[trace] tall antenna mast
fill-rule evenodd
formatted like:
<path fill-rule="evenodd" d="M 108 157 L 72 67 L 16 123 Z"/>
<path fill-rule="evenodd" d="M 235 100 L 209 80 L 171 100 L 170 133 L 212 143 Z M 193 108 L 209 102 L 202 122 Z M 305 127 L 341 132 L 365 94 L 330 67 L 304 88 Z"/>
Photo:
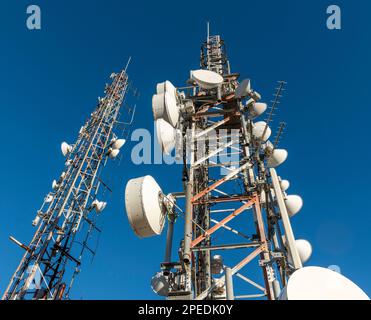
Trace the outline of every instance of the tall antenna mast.
<path fill-rule="evenodd" d="M 209 24 L 207 38 L 201 47 L 200 70 L 191 71 L 190 87 L 176 89 L 169 81 L 157 85 L 157 93 L 153 98 L 153 108 L 159 142 L 164 153 L 171 153 L 180 134 L 181 148 L 184 162 L 183 179 L 184 191 L 165 196 L 155 181 L 145 177 L 129 181 L 126 191 L 126 208 L 130 223 L 137 234 L 142 237 L 160 234 L 163 224 L 149 226 L 147 221 L 164 221 L 163 215 L 167 216 L 169 221 L 165 260 L 161 265 L 161 270 L 152 280 L 152 290 L 170 299 L 224 299 L 265 297 L 269 299 L 276 299 L 285 285 L 289 275 L 302 266 L 289 218 L 299 211 L 302 203 L 300 197 L 287 196 L 274 169 L 285 161 L 288 153 L 284 150 L 273 150 L 273 144 L 268 141 L 271 131 L 266 122 L 254 122 L 256 118 L 265 112 L 267 105 L 259 102 L 261 95 L 252 89 L 250 80 L 238 81 L 239 74 L 231 73 L 224 42 L 219 35 L 209 35 Z M 179 250 L 179 260 L 173 260 L 171 254 L 174 220 L 184 222 L 184 235 Z M 254 280 L 241 273 L 243 268 L 258 258 L 259 262 L 254 265 L 262 270 L 262 281 Z M 233 281 L 235 277 L 243 279 L 253 292 L 234 296 Z M 244 230 L 227 225 L 241 216 L 250 221 L 250 225 L 240 225 Z M 237 243 L 221 236 L 215 237 L 223 229 L 244 241 Z M 138 187 L 152 192 L 142 192 L 142 200 L 138 202 Z M 177 203 L 181 198 L 185 199 L 185 209 L 180 208 Z M 159 207 L 152 205 L 149 212 L 145 203 L 159 203 Z M 149 217 L 142 221 L 138 221 L 138 216 Z M 269 115 L 270 120 L 277 102 Z M 147 224 L 146 232 L 142 227 Z M 234 264 L 239 255 L 239 262 Z M 163 99 L 166 94 L 169 100 Z M 232 262 L 227 261 L 232 256 Z"/>
<path fill-rule="evenodd" d="M 76 275 L 80 272 L 82 257 L 86 250 L 95 255 L 94 247 L 89 242 L 95 233 L 100 233 L 97 223 L 97 218 L 105 208 L 107 203 L 97 199 L 101 185 L 106 186 L 101 179 L 102 170 L 106 165 L 108 160 L 116 158 L 126 140 L 117 138 L 114 131 L 120 116 L 120 110 L 128 90 L 128 78 L 126 71 L 130 61 L 130 57 L 125 69 L 118 73 L 111 73 L 112 82 L 105 89 L 105 96 L 99 99 L 99 103 L 89 119 L 80 130 L 76 143 L 72 145 L 62 142 L 62 152 L 66 159 L 64 170 L 58 179 L 53 182 L 53 190 L 45 197 L 44 202 L 33 223 L 37 230 L 28 247 L 13 238 L 16 243 L 26 250 L 24 255 L 9 284 L 3 296 L 4 300 L 29 299 L 52 299 L 56 300 L 69 298 L 69 293 Z"/>
<path fill-rule="evenodd" d="M 152 105 L 158 140 L 163 152 L 168 155 L 175 149 L 178 159 L 183 159 L 182 192 L 172 192 L 166 195 L 151 175 L 129 180 L 125 190 L 126 211 L 133 230 L 140 238 L 160 235 L 167 220 L 165 258 L 150 283 L 154 292 L 169 299 L 220 300 L 263 298 L 273 300 L 283 297 L 302 297 L 304 291 L 310 298 L 318 296 L 318 291 L 326 297 L 335 297 L 328 287 L 328 282 L 317 280 L 331 278 L 342 287 L 342 294 L 349 295 L 348 285 L 338 276 L 336 281 L 328 269 L 316 267 L 302 267 L 312 254 L 311 244 L 304 239 L 296 240 L 291 225 L 291 220 L 300 210 L 303 203 L 300 196 L 287 194 L 289 182 L 278 177 L 276 169 L 286 161 L 288 154 L 286 150 L 276 148 L 284 127 L 282 123 L 274 141 L 270 143 L 271 131 L 269 125 L 278 104 L 285 83 L 280 81 L 266 122 L 257 120 L 267 111 L 267 104 L 259 102 L 262 96 L 252 88 L 249 78 L 239 82 L 239 73 L 231 73 L 223 40 L 219 35 L 213 36 L 208 33 L 207 40 L 201 46 L 200 69 L 191 71 L 186 87 L 177 88 L 169 81 L 158 83 Z M 183 232 L 176 255 L 172 254 L 174 230 L 179 225 Z M 321 289 L 308 288 L 307 283 L 314 281 L 318 282 Z M 243 289 L 233 285 L 237 279 L 244 281 Z M 287 284 L 289 280 L 295 282 L 289 291 Z"/>

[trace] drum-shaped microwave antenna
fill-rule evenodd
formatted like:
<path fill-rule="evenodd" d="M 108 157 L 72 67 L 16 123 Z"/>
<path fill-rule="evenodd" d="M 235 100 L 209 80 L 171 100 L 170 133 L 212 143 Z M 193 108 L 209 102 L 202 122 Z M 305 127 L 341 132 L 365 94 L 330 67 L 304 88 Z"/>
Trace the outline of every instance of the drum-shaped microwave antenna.
<path fill-rule="evenodd" d="M 169 81 L 168 80 L 164 81 L 166 82 L 158 83 L 156 87 L 157 94 L 159 94 L 167 92 L 175 96 L 176 94 L 176 90 L 175 86 Z"/>
<path fill-rule="evenodd" d="M 251 84 L 250 79 L 245 79 L 240 83 L 235 92 L 235 97 L 238 98 L 242 98 L 248 96 L 251 91 Z"/>
<path fill-rule="evenodd" d="M 98 212 L 96 213 L 101 213 L 106 207 L 107 203 L 105 202 L 99 201 L 96 199 L 95 199 L 92 204 L 92 205 L 95 209 Z"/>
<path fill-rule="evenodd" d="M 370 300 L 366 293 L 354 283 L 344 276 L 327 268 L 312 266 L 308 266 L 297 270 L 291 275 L 286 286 L 282 292 L 279 300 Z"/>
<path fill-rule="evenodd" d="M 215 88 L 219 86 L 223 83 L 224 79 L 221 75 L 213 71 L 200 69 L 200 70 L 191 71 L 191 79 L 195 80 L 195 81 L 201 88 L 206 89 L 211 89 Z"/>
<path fill-rule="evenodd" d="M 114 159 L 117 157 L 120 151 L 119 149 L 113 149 L 111 147 L 108 153 L 109 158 Z"/>
<path fill-rule="evenodd" d="M 117 150 L 121 149 L 126 142 L 126 140 L 124 139 L 116 139 L 113 141 L 112 148 L 113 149 L 119 149 Z"/>
<path fill-rule="evenodd" d="M 303 205 L 303 201 L 301 197 L 297 195 L 288 195 L 285 200 L 286 208 L 289 216 L 292 217 L 298 213 L 301 209 Z"/>
<path fill-rule="evenodd" d="M 268 159 L 267 164 L 269 168 L 275 168 L 282 164 L 284 162 L 285 162 L 288 156 L 288 154 L 287 150 L 283 149 L 274 149 L 273 153 L 272 154 Z"/>
<path fill-rule="evenodd" d="M 154 119 L 155 121 L 162 118 L 168 122 L 174 127 L 178 124 L 179 116 L 180 111 L 177 103 L 175 95 L 168 92 L 163 93 L 155 94 L 152 99 L 152 107 Z"/>
<path fill-rule="evenodd" d="M 141 238 L 148 237 L 161 234 L 165 223 L 165 215 L 162 203 L 159 195 L 162 193 L 161 189 L 153 177 L 148 175 L 146 176 L 129 180 L 126 186 L 125 195 L 125 201 L 126 211 L 130 225 L 137 236 Z"/>
<path fill-rule="evenodd" d="M 158 142 L 161 147 L 163 153 L 168 154 L 170 154 L 173 149 L 175 148 L 176 140 L 176 135 L 177 131 L 172 126 L 172 125 L 163 119 L 160 119 L 156 120 L 156 130 Z"/>
<path fill-rule="evenodd" d="M 295 243 L 296 247 L 299 254 L 300 259 L 303 264 L 307 262 L 310 258 L 312 254 L 313 251 L 312 246 L 309 241 L 303 239 L 299 239 L 295 241 Z"/>
<path fill-rule="evenodd" d="M 256 103 L 252 103 L 249 108 L 249 116 L 252 120 L 253 119 L 259 116 L 264 113 L 267 109 L 267 105 L 266 103 L 254 102 Z"/>
<path fill-rule="evenodd" d="M 253 126 L 252 132 L 255 137 L 264 141 L 268 140 L 271 134 L 271 130 L 268 125 L 266 128 L 266 122 L 262 121 L 258 121 L 260 122 L 256 122 Z M 263 135 L 264 133 L 264 137 Z"/>
<path fill-rule="evenodd" d="M 72 151 L 72 146 L 65 142 L 62 142 L 61 147 L 61 149 L 63 156 L 68 156 L 66 155 Z"/>
<path fill-rule="evenodd" d="M 151 287 L 153 291 L 157 294 L 161 296 L 168 296 L 169 292 L 169 283 L 166 277 L 160 272 L 158 272 L 152 277 L 151 282 Z"/>
<path fill-rule="evenodd" d="M 290 182 L 287 180 L 281 180 L 280 183 L 282 191 L 287 191 L 290 186 Z"/>

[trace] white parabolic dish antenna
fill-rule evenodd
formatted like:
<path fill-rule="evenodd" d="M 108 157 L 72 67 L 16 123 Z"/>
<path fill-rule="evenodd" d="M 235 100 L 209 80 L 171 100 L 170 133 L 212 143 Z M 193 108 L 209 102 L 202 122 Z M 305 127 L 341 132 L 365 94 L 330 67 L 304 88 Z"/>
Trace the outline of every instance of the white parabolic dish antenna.
<path fill-rule="evenodd" d="M 173 95 L 176 95 L 176 89 L 175 87 L 170 81 L 166 80 L 165 82 L 159 83 L 157 84 L 156 88 L 157 94 L 168 92 Z"/>
<path fill-rule="evenodd" d="M 161 118 L 165 119 L 167 121 L 174 127 L 177 125 L 179 118 L 179 107 L 178 107 L 175 95 L 168 92 L 163 93 L 155 94 L 152 99 L 152 111 L 153 109 L 154 120 L 157 120 Z"/>
<path fill-rule="evenodd" d="M 287 210 L 289 216 L 292 217 L 298 213 L 301 209 L 303 205 L 303 201 L 301 197 L 297 195 L 288 195 L 285 200 L 285 202 Z"/>
<path fill-rule="evenodd" d="M 251 83 L 249 79 L 245 79 L 240 83 L 235 92 L 235 95 L 237 98 L 241 98 L 247 96 L 251 91 Z"/>
<path fill-rule="evenodd" d="M 129 180 L 126 186 L 125 195 L 125 203 L 127 216 L 130 224 L 136 235 L 141 238 L 148 237 L 161 234 L 165 222 L 165 218 L 160 201 L 159 194 L 161 193 L 161 189 L 153 177 L 148 175 L 146 176 Z"/>
<path fill-rule="evenodd" d="M 267 164 L 269 168 L 275 168 L 285 162 L 288 156 L 288 154 L 287 150 L 283 149 L 274 149 L 273 153 L 268 159 Z"/>
<path fill-rule="evenodd" d="M 71 146 L 67 143 L 66 142 L 62 142 L 61 146 L 61 150 L 64 157 L 65 156 L 70 152 L 72 151 L 72 146 Z"/>
<path fill-rule="evenodd" d="M 158 142 L 161 147 L 162 151 L 166 154 L 170 154 L 173 149 L 174 149 L 176 142 L 176 129 L 173 128 L 168 122 L 163 119 L 159 119 L 157 120 L 156 121 L 156 130 Z"/>
<path fill-rule="evenodd" d="M 271 130 L 269 126 L 267 126 L 267 123 L 263 121 L 258 121 L 260 122 L 256 122 L 253 126 L 252 132 L 255 137 L 263 140 L 264 141 L 268 140 L 271 134 Z M 264 133 L 264 138 L 263 136 Z"/>
<path fill-rule="evenodd" d="M 282 191 L 287 191 L 290 186 L 290 182 L 287 180 L 282 180 L 280 183 Z"/>
<path fill-rule="evenodd" d="M 304 239 L 297 239 L 295 242 L 296 247 L 300 257 L 301 261 L 303 264 L 307 262 L 310 258 L 312 254 L 313 251 L 312 246 L 309 241 L 308 241 Z"/>
<path fill-rule="evenodd" d="M 254 102 L 249 109 L 249 114 L 251 119 L 253 119 L 259 116 L 264 113 L 267 109 L 267 104 L 265 103 Z"/>
<path fill-rule="evenodd" d="M 346 277 L 329 269 L 319 267 L 312 266 L 299 269 L 292 274 L 287 285 L 283 291 L 280 299 L 283 300 L 369 300 L 369 297 L 359 287 Z"/>
<path fill-rule="evenodd" d="M 200 69 L 200 70 L 191 71 L 191 78 L 196 81 L 196 82 L 201 88 L 208 89 L 212 89 L 217 87 L 221 85 L 224 81 L 223 77 L 219 74 L 213 71 Z"/>

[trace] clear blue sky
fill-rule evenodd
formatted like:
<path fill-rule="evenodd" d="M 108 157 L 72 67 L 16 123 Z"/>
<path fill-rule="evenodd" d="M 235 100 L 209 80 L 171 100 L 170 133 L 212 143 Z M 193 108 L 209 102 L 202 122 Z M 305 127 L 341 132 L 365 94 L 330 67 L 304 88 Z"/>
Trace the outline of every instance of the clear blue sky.
<path fill-rule="evenodd" d="M 292 221 L 296 236 L 311 241 L 314 252 L 309 264 L 322 266 L 339 265 L 343 273 L 358 284 L 371 296 L 371 277 L 370 238 L 371 212 L 369 203 L 371 174 L 369 167 L 371 160 L 369 133 L 371 115 L 369 97 L 371 66 L 370 23 L 371 5 L 370 1 L 335 1 L 342 9 L 342 31 L 329 31 L 326 27 L 326 9 L 333 1 L 313 1 L 189 1 L 180 5 L 173 1 L 126 1 L 102 0 L 78 1 L 4 0 L 0 10 L 0 106 L 1 110 L 0 205 L 0 291 L 3 292 L 23 253 L 20 249 L 7 239 L 10 234 L 27 244 L 34 232 L 31 222 L 53 180 L 63 170 L 63 159 L 60 153 L 60 143 L 64 140 L 73 142 L 80 127 L 95 106 L 110 73 L 123 67 L 129 55 L 134 58 L 128 72 L 141 93 L 134 127 L 152 129 L 151 99 L 156 83 L 168 79 L 178 86 L 183 85 L 191 70 L 198 67 L 200 43 L 205 39 L 206 21 L 211 21 L 212 33 L 220 33 L 226 42 L 232 69 L 253 80 L 254 86 L 268 101 L 277 80 L 285 80 L 289 83 L 277 119 L 289 123 L 281 146 L 289 149 L 289 159 L 280 169 L 280 174 L 291 181 L 290 192 L 300 194 L 304 200 L 304 208 Z M 114 194 L 107 199 L 109 204 L 101 217 L 103 232 L 98 252 L 93 264 L 87 263 L 77 280 L 71 296 L 77 299 L 155 299 L 149 285 L 151 276 L 158 270 L 164 252 L 164 237 L 138 240 L 129 227 L 124 210 L 124 187 L 128 179 L 147 174 L 153 175 L 167 192 L 180 190 L 181 169 L 177 166 L 136 166 L 131 163 L 130 152 L 135 143 L 129 142 L 123 151 L 126 155 L 121 164 L 111 164 L 105 171 Z M 30 4 L 39 4 L 42 11 L 42 30 L 30 32 L 26 27 L 26 7 Z"/>

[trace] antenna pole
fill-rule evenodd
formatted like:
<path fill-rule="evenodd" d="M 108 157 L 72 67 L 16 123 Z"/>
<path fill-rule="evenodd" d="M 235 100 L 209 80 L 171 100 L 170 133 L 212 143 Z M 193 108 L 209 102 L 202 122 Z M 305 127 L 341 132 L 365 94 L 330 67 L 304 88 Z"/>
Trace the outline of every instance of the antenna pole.
<path fill-rule="evenodd" d="M 112 140 L 116 138 L 114 131 L 120 112 L 121 107 L 126 96 L 128 85 L 128 78 L 126 71 L 131 58 L 129 58 L 126 68 L 119 73 L 111 74 L 112 82 L 105 88 L 105 97 L 101 99 L 91 116 L 81 129 L 76 142 L 70 148 L 66 156 L 65 168 L 57 182 L 53 183 L 53 189 L 44 200 L 43 204 L 37 215 L 34 225 L 38 227 L 26 251 L 3 296 L 3 300 L 38 299 L 68 299 L 69 290 L 65 291 L 67 281 L 70 281 L 69 289 L 73 285 L 75 275 L 80 271 L 83 253 L 87 250 L 94 254 L 87 240 L 93 236 L 93 232 L 101 232 L 97 226 L 97 219 L 100 211 L 97 202 L 97 197 L 101 183 L 100 175 L 102 170 L 106 165 L 112 151 Z M 72 277 L 70 270 L 74 270 Z M 99 205 L 105 207 L 104 203 Z M 76 246 L 77 243 L 83 244 Z"/>
<path fill-rule="evenodd" d="M 179 261 L 166 262 L 166 277 L 160 281 L 168 281 L 169 292 L 165 294 L 168 299 L 223 300 L 227 299 L 264 297 L 270 300 L 276 300 L 291 274 L 302 266 L 297 250 L 280 182 L 274 169 L 269 168 L 269 152 L 265 149 L 272 145 L 253 134 L 254 124 L 250 116 L 250 110 L 243 104 L 252 96 L 236 97 L 236 90 L 239 86 L 238 74 L 230 74 L 224 43 L 219 35 L 211 36 L 207 23 L 207 41 L 203 43 L 201 50 L 201 68 L 217 73 L 223 77 L 223 85 L 216 87 L 205 87 L 195 84 L 179 95 L 180 104 L 184 111 L 178 124 L 184 142 L 181 151 L 184 159 L 183 176 L 185 198 L 184 231 L 179 251 Z M 249 293 L 235 296 L 233 282 L 235 275 L 246 282 Z M 247 265 L 261 269 L 262 275 L 260 281 L 255 281 L 242 274 L 243 270 Z M 285 83 L 280 83 L 273 106 L 267 119 L 271 120 Z M 244 242 L 239 244 L 224 235 L 221 230 L 236 237 L 243 237 Z M 242 231 L 231 225 L 236 220 L 243 217 Z M 233 256 L 233 264 L 223 262 Z M 277 198 L 273 198 L 273 189 Z M 264 134 L 268 128 L 263 128 Z M 278 137 L 283 129 L 282 125 Z M 186 161 L 187 155 L 190 161 Z"/>

